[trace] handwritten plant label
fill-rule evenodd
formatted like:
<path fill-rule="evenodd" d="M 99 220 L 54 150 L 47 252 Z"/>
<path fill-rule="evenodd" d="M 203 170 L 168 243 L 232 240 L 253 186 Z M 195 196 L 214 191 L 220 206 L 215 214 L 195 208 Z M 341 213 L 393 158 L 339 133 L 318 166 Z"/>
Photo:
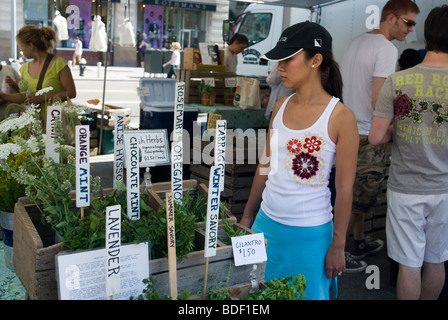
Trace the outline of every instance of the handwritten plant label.
<path fill-rule="evenodd" d="M 114 145 L 114 155 L 113 178 L 113 188 L 116 189 L 116 180 L 124 181 L 124 155 L 125 151 L 124 140 L 124 116 L 125 118 L 124 112 L 115 113 L 115 119 L 114 130 L 115 134 Z"/>
<path fill-rule="evenodd" d="M 139 166 L 140 158 L 140 152 L 138 140 L 137 136 L 130 134 L 125 134 L 125 141 L 126 169 L 126 178 L 127 200 L 127 214 L 130 220 L 136 220 L 140 219 L 140 188 L 139 190 L 140 178 Z"/>
<path fill-rule="evenodd" d="M 224 189 L 225 164 L 226 148 L 226 139 L 227 124 L 226 120 L 217 120 L 216 125 L 215 145 L 214 158 L 214 164 L 221 168 L 220 191 L 222 192 Z"/>
<path fill-rule="evenodd" d="M 86 207 L 90 205 L 90 133 L 88 125 L 77 125 L 75 128 L 75 148 L 76 152 L 75 156 L 76 160 L 76 207 L 80 208 L 82 207 Z"/>
<path fill-rule="evenodd" d="M 53 105 L 47 107 L 47 111 L 46 134 L 46 138 L 45 155 L 52 159 L 58 163 L 59 161 L 59 153 L 55 151 L 60 145 L 56 142 L 55 123 L 57 121 L 61 121 L 62 114 L 61 105 Z"/>
<path fill-rule="evenodd" d="M 210 168 L 209 184 L 207 206 L 206 229 L 204 249 L 204 257 L 211 257 L 216 255 L 216 251 L 218 238 L 218 223 L 219 217 L 220 195 L 220 190 L 221 168 L 218 166 L 214 166 Z"/>
<path fill-rule="evenodd" d="M 172 193 L 166 193 L 166 209 L 167 231 L 168 259 L 169 277 L 170 295 L 172 299 L 177 299 L 177 271 L 176 260 L 177 262 L 176 253 L 176 248 L 175 225 L 174 200 Z"/>
<path fill-rule="evenodd" d="M 173 135 L 173 139 L 171 155 L 171 189 L 175 201 L 181 203 L 183 195 L 183 132 L 184 110 L 185 82 L 177 82 L 176 85 L 174 113 Z"/>
<path fill-rule="evenodd" d="M 241 236 L 231 238 L 235 266 L 237 266 L 260 263 L 267 261 L 265 242 L 263 233 L 257 233 Z"/>
<path fill-rule="evenodd" d="M 120 293 L 120 272 L 121 266 L 120 262 L 121 240 L 121 205 L 116 205 L 112 206 L 106 207 L 106 296 L 112 296 Z"/>

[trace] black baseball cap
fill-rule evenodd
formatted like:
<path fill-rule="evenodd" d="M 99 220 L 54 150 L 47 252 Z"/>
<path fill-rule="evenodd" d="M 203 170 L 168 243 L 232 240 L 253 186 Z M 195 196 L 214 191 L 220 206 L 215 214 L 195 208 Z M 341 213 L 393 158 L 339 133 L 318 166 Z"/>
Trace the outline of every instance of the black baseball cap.
<path fill-rule="evenodd" d="M 322 26 L 316 23 L 307 21 L 293 25 L 285 29 L 281 35 L 274 49 L 271 50 L 260 58 L 273 61 L 281 61 L 289 58 L 293 56 L 303 49 L 312 49 L 322 51 L 331 51 L 332 45 L 332 38 L 329 32 Z"/>

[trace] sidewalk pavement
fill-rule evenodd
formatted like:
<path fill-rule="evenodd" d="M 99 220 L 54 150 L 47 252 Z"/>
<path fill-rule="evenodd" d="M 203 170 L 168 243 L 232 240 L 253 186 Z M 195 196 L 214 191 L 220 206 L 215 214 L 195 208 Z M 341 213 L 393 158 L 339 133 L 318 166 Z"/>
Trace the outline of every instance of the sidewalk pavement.
<path fill-rule="evenodd" d="M 80 76 L 80 67 L 78 63 L 73 70 L 71 67 L 74 81 L 81 80 L 94 80 L 103 81 L 106 75 L 106 81 L 114 81 L 137 80 L 140 78 L 145 76 L 144 69 L 145 68 L 137 67 L 107 66 L 107 68 L 103 65 L 99 67 L 91 65 L 86 65 L 83 75 L 84 76 Z M 150 76 L 146 72 L 146 77 Z"/>

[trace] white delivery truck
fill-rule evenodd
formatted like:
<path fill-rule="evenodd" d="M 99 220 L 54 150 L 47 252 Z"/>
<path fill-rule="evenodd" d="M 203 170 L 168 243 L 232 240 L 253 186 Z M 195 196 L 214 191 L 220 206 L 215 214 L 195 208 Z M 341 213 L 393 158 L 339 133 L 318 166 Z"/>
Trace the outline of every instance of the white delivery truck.
<path fill-rule="evenodd" d="M 241 33 L 248 37 L 249 41 L 249 46 L 243 53 L 238 56 L 237 74 L 242 75 L 258 77 L 266 77 L 270 68 L 267 62 L 260 62 L 260 57 L 275 46 L 283 30 L 287 27 L 293 24 L 309 20 L 311 19 L 311 11 L 307 9 L 280 6 L 276 5 L 252 4 L 245 9 L 244 13 L 237 18 L 233 27 L 233 33 Z"/>
<path fill-rule="evenodd" d="M 292 6 L 301 2 L 293 0 L 279 1 L 292 5 L 286 6 L 254 3 L 247 6 L 243 13 L 236 20 L 231 28 L 233 33 L 237 32 L 246 35 L 249 40 L 249 47 L 238 57 L 237 75 L 252 76 L 262 78 L 266 77 L 271 68 L 269 63 L 265 61 L 260 61 L 260 57 L 275 46 L 283 30 L 290 25 L 308 20 L 319 23 L 329 31 L 333 38 L 333 51 L 336 62 L 342 63 L 343 55 L 351 40 L 362 33 L 370 31 L 379 24 L 381 12 L 388 0 L 347 0 L 333 1 L 309 8 L 300 8 Z M 448 3 L 448 0 L 415 0 L 421 12 L 417 17 L 415 32 L 410 33 L 404 42 L 393 41 L 399 51 L 399 55 L 405 48 L 424 49 L 424 21 L 432 8 Z"/>

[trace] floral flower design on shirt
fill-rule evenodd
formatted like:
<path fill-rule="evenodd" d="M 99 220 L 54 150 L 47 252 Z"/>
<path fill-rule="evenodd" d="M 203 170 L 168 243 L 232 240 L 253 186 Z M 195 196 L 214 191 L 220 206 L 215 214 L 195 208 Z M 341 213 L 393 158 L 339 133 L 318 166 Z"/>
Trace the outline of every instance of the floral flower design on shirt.
<path fill-rule="evenodd" d="M 320 151 L 320 147 L 322 143 L 316 136 L 312 136 L 311 138 L 305 138 L 305 141 L 304 148 L 308 149 L 309 152 L 312 153 L 315 151 Z"/>
<path fill-rule="evenodd" d="M 288 155 L 285 160 L 285 164 L 287 168 L 292 170 L 293 175 L 300 181 L 306 181 L 318 174 L 321 162 L 318 157 L 323 148 L 323 140 L 316 135 L 312 134 L 301 139 L 293 138 L 286 143 L 286 147 L 288 151 Z"/>
<path fill-rule="evenodd" d="M 319 168 L 319 162 L 316 157 L 308 153 L 302 152 L 296 156 L 292 161 L 292 169 L 295 175 L 303 179 L 310 179 L 311 177 L 316 175 Z"/>
<path fill-rule="evenodd" d="M 395 90 L 396 97 L 394 101 L 394 113 L 396 117 L 400 120 L 404 120 L 409 117 L 414 123 L 422 123 L 423 114 L 429 111 L 434 114 L 433 124 L 439 125 L 439 126 L 448 121 L 448 112 L 441 110 L 445 107 L 445 103 L 427 101 L 426 99 L 418 99 L 418 103 L 400 90 Z M 421 107 L 418 109 L 417 107 Z"/>
<path fill-rule="evenodd" d="M 288 150 L 289 151 L 294 154 L 299 153 L 302 147 L 302 143 L 297 139 L 291 139 L 287 144 L 287 146 L 286 146 Z"/>

